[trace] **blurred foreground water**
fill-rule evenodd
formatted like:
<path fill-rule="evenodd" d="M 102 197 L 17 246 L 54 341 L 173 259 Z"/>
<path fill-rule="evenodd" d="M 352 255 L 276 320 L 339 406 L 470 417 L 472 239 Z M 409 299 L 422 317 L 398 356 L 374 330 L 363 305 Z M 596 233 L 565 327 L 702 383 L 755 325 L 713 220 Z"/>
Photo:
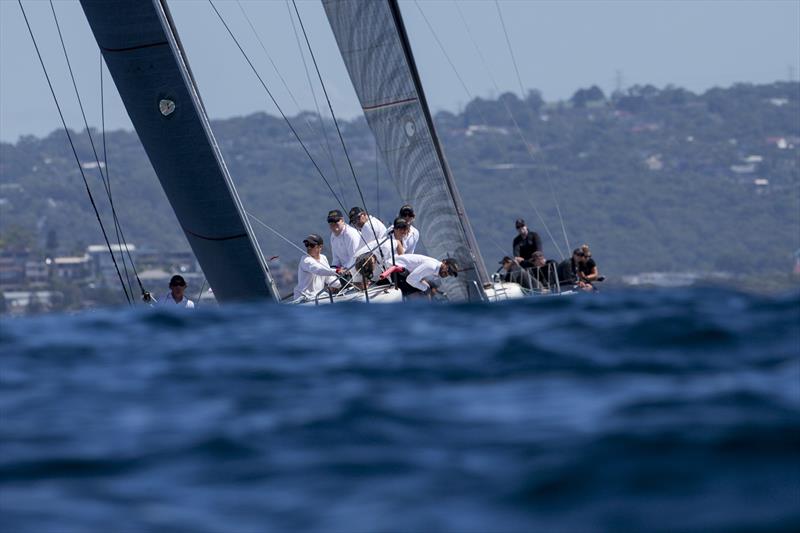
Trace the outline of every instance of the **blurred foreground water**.
<path fill-rule="evenodd" d="M 800 293 L 768 298 L 719 289 L 686 288 L 670 290 L 626 291 L 498 304 L 298 307 L 259 305 L 199 309 L 190 315 L 144 310 L 105 310 L 71 316 L 52 315 L 1 321 L 0 330 L 0 532 L 128 532 L 151 531 L 236 532 L 281 531 L 688 531 L 800 531 Z"/>

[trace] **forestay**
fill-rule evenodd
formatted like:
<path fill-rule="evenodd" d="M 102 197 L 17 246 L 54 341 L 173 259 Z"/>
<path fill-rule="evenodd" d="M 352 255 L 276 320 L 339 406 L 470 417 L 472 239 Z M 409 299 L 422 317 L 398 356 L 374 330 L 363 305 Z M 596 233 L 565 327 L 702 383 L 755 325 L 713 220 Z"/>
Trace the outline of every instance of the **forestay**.
<path fill-rule="evenodd" d="M 369 125 L 375 137 L 378 147 L 403 199 L 414 206 L 421 238 L 429 254 L 438 258 L 454 257 L 462 269 L 457 278 L 446 278 L 444 285 L 450 299 L 464 300 L 483 296 L 483 284 L 489 280 L 474 236 L 435 131 L 397 3 L 393 0 L 323 0 L 325 11 Z"/>
<path fill-rule="evenodd" d="M 207 116 L 190 71 L 185 54 L 165 3 L 160 0 L 125 1 L 103 0 L 81 0 L 83 9 L 129 115 L 170 203 L 216 297 L 220 302 L 261 298 L 277 298 L 277 292 L 209 125 Z"/>

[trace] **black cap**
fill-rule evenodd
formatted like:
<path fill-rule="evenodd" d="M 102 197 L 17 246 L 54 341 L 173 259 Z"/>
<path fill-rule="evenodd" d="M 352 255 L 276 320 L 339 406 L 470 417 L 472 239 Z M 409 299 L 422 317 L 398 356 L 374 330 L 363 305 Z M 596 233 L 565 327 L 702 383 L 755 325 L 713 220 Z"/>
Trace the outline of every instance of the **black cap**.
<path fill-rule="evenodd" d="M 573 255 L 578 255 L 576 256 L 582 257 L 585 255 L 582 249 L 581 248 L 577 248 L 573 250 Z"/>
<path fill-rule="evenodd" d="M 327 218 L 327 222 L 330 223 L 338 222 L 338 221 L 343 219 L 344 218 L 342 213 L 340 210 L 336 209 L 337 210 L 332 210 L 328 212 Z"/>
<path fill-rule="evenodd" d="M 457 262 L 451 258 L 443 259 L 443 263 L 446 267 L 448 274 L 457 277 L 459 268 Z"/>
<path fill-rule="evenodd" d="M 400 208 L 399 215 L 401 217 L 415 217 L 415 213 L 413 207 L 410 205 L 404 205 Z"/>
<path fill-rule="evenodd" d="M 351 208 L 349 212 L 349 219 L 351 223 L 361 214 L 365 212 L 364 211 L 363 209 L 357 206 L 352 208 Z"/>
<path fill-rule="evenodd" d="M 323 244 L 323 238 L 316 234 L 310 234 L 303 240 L 303 244 L 306 245 L 310 244 L 321 245 Z"/>
<path fill-rule="evenodd" d="M 498 263 L 500 264 L 504 264 L 508 262 L 512 262 L 513 260 L 512 258 L 508 256 L 504 256 L 500 262 Z"/>
<path fill-rule="evenodd" d="M 185 287 L 187 285 L 185 279 L 180 275 L 175 275 L 170 279 L 169 286 L 170 287 L 177 286 L 181 286 Z"/>
<path fill-rule="evenodd" d="M 525 220 L 520 218 L 515 221 L 515 227 L 518 229 L 524 226 L 526 226 Z"/>

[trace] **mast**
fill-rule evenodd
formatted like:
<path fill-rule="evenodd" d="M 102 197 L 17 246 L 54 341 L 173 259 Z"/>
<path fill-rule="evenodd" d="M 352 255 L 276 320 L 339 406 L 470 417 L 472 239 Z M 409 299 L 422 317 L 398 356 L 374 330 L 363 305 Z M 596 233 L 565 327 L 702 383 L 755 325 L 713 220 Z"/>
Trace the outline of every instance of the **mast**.
<path fill-rule="evenodd" d="M 477 296 L 483 297 L 483 286 L 489 279 L 459 193 L 445 157 L 432 120 L 398 4 L 396 0 L 323 0 L 323 5 L 352 82 L 379 149 L 403 199 L 414 206 L 422 239 L 428 252 L 438 258 L 453 257 L 458 261 L 462 270 L 457 279 L 445 278 L 445 287 L 451 299 L 464 300 Z"/>
<path fill-rule="evenodd" d="M 278 292 L 257 242 L 209 124 L 208 118 L 175 27 L 164 0 L 81 0 L 81 5 L 132 122 L 190 245 L 217 299 L 221 302 L 269 298 L 279 300 Z"/>

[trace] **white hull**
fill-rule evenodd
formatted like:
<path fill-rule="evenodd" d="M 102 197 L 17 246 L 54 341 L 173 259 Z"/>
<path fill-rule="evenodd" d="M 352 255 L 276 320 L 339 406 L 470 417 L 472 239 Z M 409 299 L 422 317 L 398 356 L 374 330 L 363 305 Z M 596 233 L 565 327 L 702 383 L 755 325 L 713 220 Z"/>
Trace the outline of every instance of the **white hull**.
<path fill-rule="evenodd" d="M 348 302 L 367 303 L 367 296 L 363 291 L 353 289 L 353 290 L 340 294 L 328 295 L 323 294 L 316 300 L 295 302 L 300 305 L 328 305 L 332 303 L 343 303 Z M 374 286 L 369 288 L 368 294 L 369 303 L 392 303 L 403 302 L 402 291 L 391 286 Z"/>

